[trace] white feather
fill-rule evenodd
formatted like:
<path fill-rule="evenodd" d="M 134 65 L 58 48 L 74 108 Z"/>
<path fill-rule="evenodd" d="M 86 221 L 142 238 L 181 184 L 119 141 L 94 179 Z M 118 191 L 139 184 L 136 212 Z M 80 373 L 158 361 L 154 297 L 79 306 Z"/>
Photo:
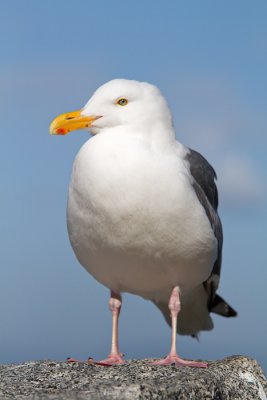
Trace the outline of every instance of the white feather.
<path fill-rule="evenodd" d="M 116 80 L 101 87 L 85 106 L 83 113 L 87 115 L 103 115 L 94 123 L 93 132 L 97 134 L 84 144 L 75 160 L 69 189 L 68 212 L 68 230 L 72 246 L 77 257 L 86 270 L 100 282 L 116 292 L 130 292 L 158 302 L 167 303 L 172 288 L 177 285 L 185 297 L 209 277 L 217 254 L 217 242 L 206 214 L 192 187 L 192 178 L 184 158 L 188 149 L 175 140 L 170 113 L 165 100 L 154 86 L 133 81 Z M 117 107 L 114 102 L 120 96 L 128 97 L 129 103 L 124 107 Z"/>

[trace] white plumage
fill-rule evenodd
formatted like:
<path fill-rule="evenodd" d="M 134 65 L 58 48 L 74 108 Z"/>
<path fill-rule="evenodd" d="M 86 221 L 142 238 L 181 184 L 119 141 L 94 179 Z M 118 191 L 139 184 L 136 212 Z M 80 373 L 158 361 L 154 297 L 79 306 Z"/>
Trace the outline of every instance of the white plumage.
<path fill-rule="evenodd" d="M 68 227 L 70 239 L 76 255 L 82 265 L 100 282 L 116 292 L 131 292 L 152 300 L 168 302 L 169 296 L 173 286 L 179 285 L 182 293 L 189 291 L 206 280 L 210 275 L 217 253 L 217 242 L 203 207 L 199 202 L 191 184 L 187 165 L 177 156 L 186 150 L 176 144 L 172 138 L 162 151 L 159 147 L 156 151 L 146 138 L 144 130 L 143 138 L 137 137 L 125 130 L 120 133 L 105 128 L 103 131 L 91 139 L 82 147 L 75 160 L 69 191 L 68 214 Z"/>

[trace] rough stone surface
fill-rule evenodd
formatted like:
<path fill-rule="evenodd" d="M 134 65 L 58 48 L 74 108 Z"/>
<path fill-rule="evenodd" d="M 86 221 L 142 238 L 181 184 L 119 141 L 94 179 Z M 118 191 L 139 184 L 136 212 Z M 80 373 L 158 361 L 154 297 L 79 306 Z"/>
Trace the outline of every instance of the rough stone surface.
<path fill-rule="evenodd" d="M 49 399 L 80 400 L 88 399 L 92 400 L 109 399 L 160 399 L 199 400 L 226 400 L 230 399 L 239 400 L 261 399 L 266 400 L 267 382 L 263 372 L 257 361 L 241 356 L 232 356 L 219 361 L 211 361 L 208 369 L 199 369 L 186 367 L 164 366 L 153 366 L 148 363 L 153 360 L 130 360 L 126 365 L 111 367 L 105 367 L 92 364 L 80 363 L 69 364 L 65 362 L 45 361 L 37 361 L 14 365 L 0 365 L 0 399 L 16 399 L 45 400 Z"/>

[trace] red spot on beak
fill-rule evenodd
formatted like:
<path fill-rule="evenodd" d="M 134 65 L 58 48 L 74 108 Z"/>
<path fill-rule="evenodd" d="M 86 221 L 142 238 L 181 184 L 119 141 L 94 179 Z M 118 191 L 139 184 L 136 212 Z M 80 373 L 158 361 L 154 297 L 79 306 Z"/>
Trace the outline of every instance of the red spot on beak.
<path fill-rule="evenodd" d="M 63 128 L 58 128 L 56 131 L 57 134 L 60 135 L 64 135 L 68 132 L 67 129 Z"/>

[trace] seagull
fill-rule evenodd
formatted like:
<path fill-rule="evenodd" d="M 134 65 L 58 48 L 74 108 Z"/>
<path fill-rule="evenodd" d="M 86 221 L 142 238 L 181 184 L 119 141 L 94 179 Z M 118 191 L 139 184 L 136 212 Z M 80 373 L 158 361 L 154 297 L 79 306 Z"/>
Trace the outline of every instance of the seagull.
<path fill-rule="evenodd" d="M 237 312 L 216 293 L 219 283 L 221 266 L 223 237 L 221 222 L 218 213 L 218 194 L 215 181 L 217 173 L 201 154 L 185 146 L 176 139 L 171 112 L 165 99 L 158 88 L 148 83 L 123 79 L 114 79 L 99 87 L 81 110 L 59 115 L 50 125 L 50 134 L 63 136 L 73 130 L 88 129 L 93 136 L 82 146 L 75 159 L 69 188 L 67 212 L 67 224 L 70 242 L 80 264 L 97 280 L 110 290 L 109 306 L 112 316 L 112 331 L 111 352 L 107 358 L 98 363 L 104 365 L 113 365 L 126 363 L 119 348 L 118 325 L 123 292 L 131 293 L 152 301 L 159 309 L 172 329 L 170 353 L 164 358 L 153 363 L 157 365 L 174 365 L 207 368 L 205 362 L 184 360 L 176 353 L 176 333 L 196 337 L 200 331 L 213 329 L 210 311 L 226 317 L 236 316 Z"/>

